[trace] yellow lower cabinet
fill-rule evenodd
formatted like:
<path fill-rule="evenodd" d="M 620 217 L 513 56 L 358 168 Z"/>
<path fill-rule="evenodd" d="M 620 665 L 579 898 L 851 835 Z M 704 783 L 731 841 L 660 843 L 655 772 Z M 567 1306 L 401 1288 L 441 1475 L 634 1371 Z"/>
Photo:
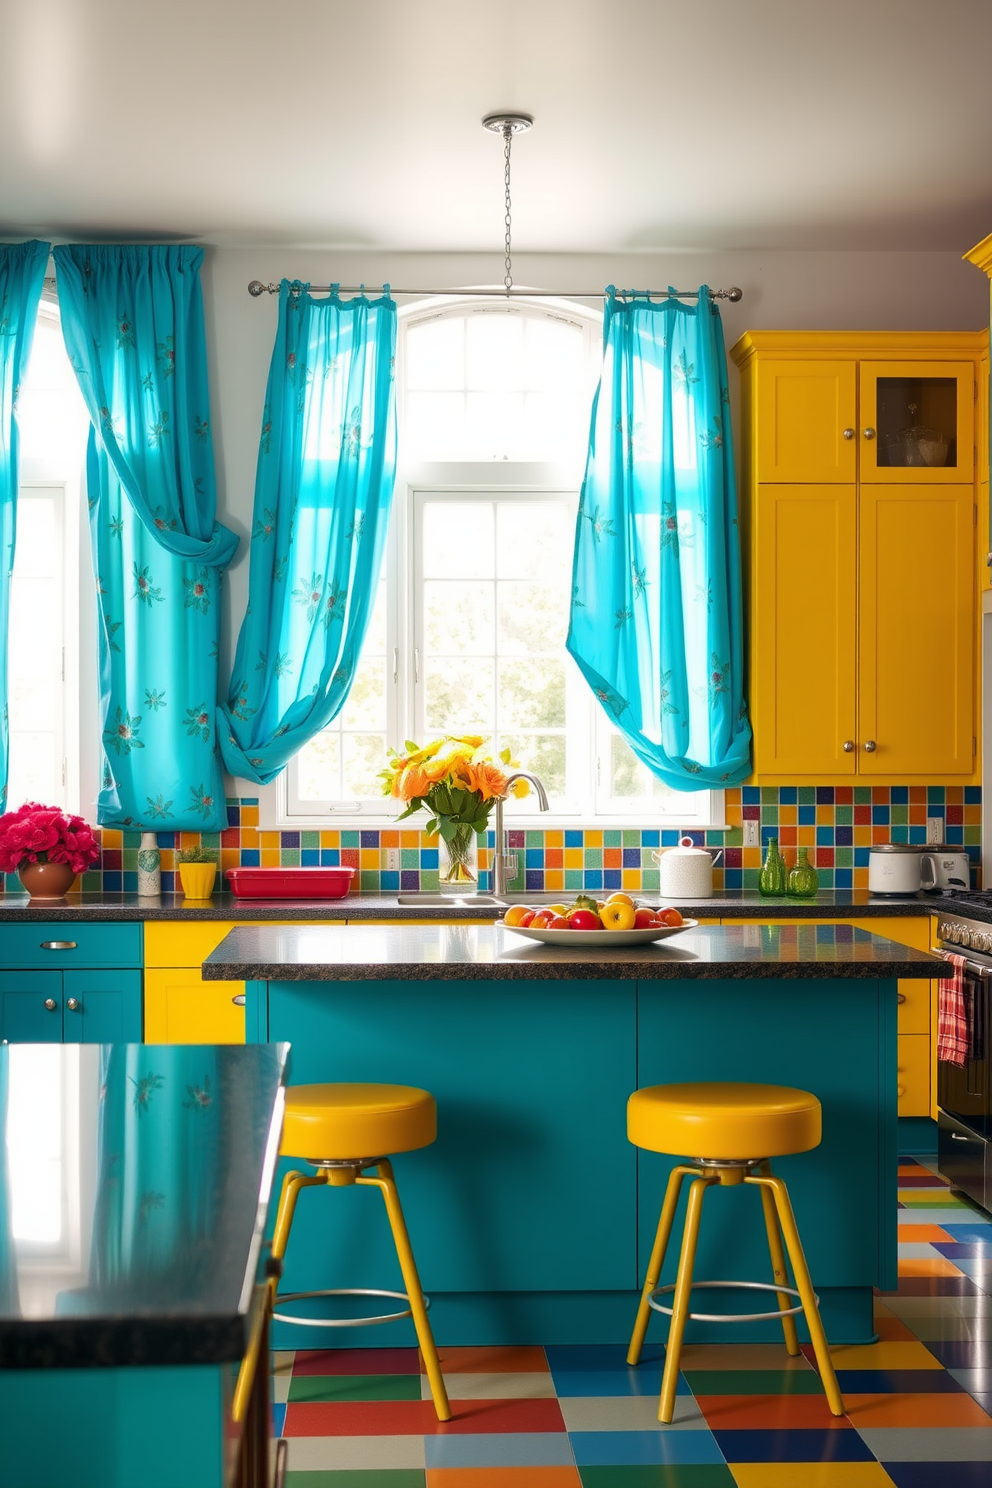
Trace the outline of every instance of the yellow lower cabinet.
<path fill-rule="evenodd" d="M 929 1035 L 909 1034 L 898 1035 L 897 1078 L 898 1116 L 903 1117 L 926 1117 L 931 1115 L 930 1081 L 931 1077 L 930 1042 Z"/>
<path fill-rule="evenodd" d="M 244 982 L 204 982 L 198 967 L 181 968 L 147 968 L 144 975 L 144 1000 L 145 1042 L 149 1044 L 236 1044 L 245 1042 L 245 1005 L 236 1003 L 235 998 L 244 996 Z"/>

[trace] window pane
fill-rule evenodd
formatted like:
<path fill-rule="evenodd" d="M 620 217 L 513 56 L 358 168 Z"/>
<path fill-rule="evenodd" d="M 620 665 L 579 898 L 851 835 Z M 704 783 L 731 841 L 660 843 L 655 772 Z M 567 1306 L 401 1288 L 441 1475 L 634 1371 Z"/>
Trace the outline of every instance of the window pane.
<path fill-rule="evenodd" d="M 11 595 L 8 647 L 8 693 L 10 732 L 9 802 L 13 808 L 30 799 L 63 804 L 62 743 L 63 551 L 58 497 L 22 488 L 18 502 L 18 525 Z"/>
<path fill-rule="evenodd" d="M 538 499 L 533 501 L 500 502 L 497 508 L 497 564 L 501 578 L 536 578 L 546 582 L 570 583 L 574 542 L 574 517 L 565 501 L 549 502 Z"/>
<path fill-rule="evenodd" d="M 666 798 L 673 799 L 678 795 L 651 773 L 636 757 L 624 738 L 618 734 L 611 736 L 610 761 L 610 790 L 613 798 Z"/>
<path fill-rule="evenodd" d="M 493 584 L 486 582 L 432 581 L 424 584 L 424 633 L 427 650 L 431 653 L 446 652 L 492 655 L 494 650 Z"/>
<path fill-rule="evenodd" d="M 26 801 L 39 801 L 46 804 L 60 804 L 61 792 L 61 760 L 57 753 L 57 736 L 52 732 L 28 731 L 19 729 L 10 729 L 9 809 L 15 809 Z"/>
<path fill-rule="evenodd" d="M 527 450 L 523 426 L 524 394 L 517 392 L 500 391 L 470 392 L 466 395 L 465 447 L 476 459 L 523 459 L 532 454 Z"/>
<path fill-rule="evenodd" d="M 496 311 L 476 311 L 466 321 L 466 384 L 469 389 L 481 391 L 497 391 L 507 389 L 522 389 L 525 384 L 524 365 L 524 319 L 519 313 Z"/>
<path fill-rule="evenodd" d="M 565 726 L 565 672 L 564 657 L 500 661 L 499 668 L 498 714 L 500 726 L 533 728 Z"/>
<path fill-rule="evenodd" d="M 495 719 L 494 696 L 494 663 L 478 657 L 465 662 L 456 657 L 432 657 L 425 666 L 426 708 L 426 725 L 431 732 L 442 730 L 458 733 L 465 731 L 491 732 Z"/>
<path fill-rule="evenodd" d="M 386 755 L 386 738 L 384 733 L 360 734 L 344 733 L 343 738 L 343 781 L 345 797 L 366 798 L 381 795 L 381 783 L 375 778 L 384 766 Z"/>
<path fill-rule="evenodd" d="M 55 1245 L 62 1239 L 63 1135 L 62 1050 L 51 1046 L 21 1044 L 10 1048 L 8 1106 L 9 1114 L 7 1154 L 11 1200 L 11 1228 L 14 1242 Z"/>
<path fill-rule="evenodd" d="M 526 323 L 525 354 L 525 386 L 528 390 L 574 394 L 581 391 L 584 382 L 583 333 L 581 328 L 565 324 L 555 319 L 529 317 Z"/>
<path fill-rule="evenodd" d="M 464 386 L 464 319 L 460 317 L 442 317 L 410 328 L 406 340 L 405 382 L 408 389 L 431 389 L 461 390 Z"/>
<path fill-rule="evenodd" d="M 491 502 L 426 502 L 423 513 L 423 539 L 422 570 L 425 577 L 484 578 L 493 576 L 493 528 L 494 514 Z"/>
<path fill-rule="evenodd" d="M 511 582 L 497 584 L 498 626 L 498 646 L 501 653 L 531 653 L 560 650 L 564 645 L 568 622 L 567 594 L 563 587 L 544 584 Z"/>
<path fill-rule="evenodd" d="M 296 757 L 297 787 L 300 798 L 311 800 L 333 800 L 341 797 L 340 773 L 341 736 L 337 728 L 330 728 L 317 735 L 305 745 Z"/>
<path fill-rule="evenodd" d="M 343 729 L 368 728 L 385 730 L 386 724 L 385 680 L 385 659 L 366 657 L 360 662 L 355 679 L 340 717 Z"/>
<path fill-rule="evenodd" d="M 498 748 L 510 747 L 512 759 L 519 761 L 519 767 L 538 775 L 551 797 L 563 798 L 566 794 L 566 741 L 564 735 L 551 733 L 520 734 L 516 733 L 501 733 L 498 738 Z M 520 802 L 518 808 L 527 811 L 533 811 L 536 807 L 535 797 L 531 795 Z M 507 808 L 512 809 L 512 799 Z"/>
<path fill-rule="evenodd" d="M 412 391 L 406 394 L 401 453 L 405 460 L 446 460 L 465 458 L 465 393 L 459 392 Z"/>

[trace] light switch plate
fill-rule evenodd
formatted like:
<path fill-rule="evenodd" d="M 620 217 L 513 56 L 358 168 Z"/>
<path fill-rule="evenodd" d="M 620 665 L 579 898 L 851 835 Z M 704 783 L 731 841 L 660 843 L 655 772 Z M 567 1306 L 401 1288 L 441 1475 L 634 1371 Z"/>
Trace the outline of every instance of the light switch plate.
<path fill-rule="evenodd" d="M 754 819 L 745 819 L 743 823 L 743 846 L 748 847 L 756 847 L 760 846 L 760 823 Z"/>
<path fill-rule="evenodd" d="M 400 867 L 400 849 L 396 848 L 387 848 L 385 851 L 385 861 L 386 871 L 398 871 Z"/>
<path fill-rule="evenodd" d="M 941 843 L 943 835 L 943 819 L 938 817 L 927 817 L 927 843 Z"/>

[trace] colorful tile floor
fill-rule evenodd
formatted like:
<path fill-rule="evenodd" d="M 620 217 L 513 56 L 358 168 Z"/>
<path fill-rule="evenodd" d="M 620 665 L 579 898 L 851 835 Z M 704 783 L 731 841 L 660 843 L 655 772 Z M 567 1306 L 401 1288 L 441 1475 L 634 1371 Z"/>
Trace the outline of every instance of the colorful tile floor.
<path fill-rule="evenodd" d="M 450 1424 L 437 1423 L 416 1349 L 281 1352 L 272 1355 L 276 1427 L 289 1441 L 287 1488 L 736 1488 L 991 1488 L 992 1473 L 992 1221 L 949 1190 L 924 1159 L 900 1163 L 899 1220 L 901 1233 L 898 1292 L 876 1298 L 878 1343 L 832 1350 L 849 1414 L 836 1420 L 827 1411 L 817 1376 L 807 1358 L 790 1359 L 780 1345 L 696 1345 L 685 1348 L 675 1423 L 661 1428 L 656 1419 L 662 1350 L 655 1345 L 636 1372 L 626 1367 L 622 1345 L 444 1349 L 440 1352 L 455 1416 Z"/>

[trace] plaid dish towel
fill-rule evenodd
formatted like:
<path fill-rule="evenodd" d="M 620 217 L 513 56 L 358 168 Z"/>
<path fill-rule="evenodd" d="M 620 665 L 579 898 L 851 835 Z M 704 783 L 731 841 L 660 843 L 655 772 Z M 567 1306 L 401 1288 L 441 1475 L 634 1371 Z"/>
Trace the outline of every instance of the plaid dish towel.
<path fill-rule="evenodd" d="M 966 960 L 963 956 L 944 952 L 944 957 L 951 965 L 953 972 L 950 977 L 940 979 L 938 994 L 938 1026 L 937 1057 L 940 1061 L 959 1066 L 965 1066 L 968 1053 L 968 1031 L 964 991 Z"/>

